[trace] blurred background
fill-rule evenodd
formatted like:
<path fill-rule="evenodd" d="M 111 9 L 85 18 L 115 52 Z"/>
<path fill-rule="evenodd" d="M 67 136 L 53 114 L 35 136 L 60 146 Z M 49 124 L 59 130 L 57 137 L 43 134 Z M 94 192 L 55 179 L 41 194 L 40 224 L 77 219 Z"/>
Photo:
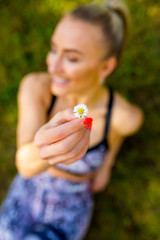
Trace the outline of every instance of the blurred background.
<path fill-rule="evenodd" d="M 131 15 L 131 19 L 130 34 L 120 67 L 108 80 L 108 84 L 125 96 L 128 100 L 136 103 L 143 109 L 145 116 L 145 121 L 141 130 L 134 136 L 127 138 L 118 156 L 111 181 L 107 189 L 102 193 L 95 195 L 96 206 L 91 227 L 85 240 L 136 240 L 160 240 L 160 234 L 160 148 L 160 83 L 159 79 L 160 75 L 160 4 L 158 0 L 127 0 Z M 79 4 L 93 2 L 88 0 L 60 0 L 18 0 L 14 1 L 8 0 L 0 0 L 0 202 L 4 199 L 10 184 L 16 173 L 16 169 L 14 163 L 14 157 L 16 149 L 17 98 L 17 92 L 19 84 L 23 76 L 29 72 L 46 71 L 45 57 L 50 47 L 50 38 L 55 26 L 62 14 Z"/>

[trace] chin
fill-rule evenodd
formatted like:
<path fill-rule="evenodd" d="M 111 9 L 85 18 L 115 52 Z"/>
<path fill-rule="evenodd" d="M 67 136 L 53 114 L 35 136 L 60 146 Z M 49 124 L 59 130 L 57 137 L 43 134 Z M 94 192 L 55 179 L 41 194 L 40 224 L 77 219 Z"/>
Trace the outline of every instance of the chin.
<path fill-rule="evenodd" d="M 60 88 L 59 88 L 52 86 L 51 89 L 51 93 L 56 96 L 59 97 L 64 96 L 68 94 L 68 91 L 66 89 Z"/>

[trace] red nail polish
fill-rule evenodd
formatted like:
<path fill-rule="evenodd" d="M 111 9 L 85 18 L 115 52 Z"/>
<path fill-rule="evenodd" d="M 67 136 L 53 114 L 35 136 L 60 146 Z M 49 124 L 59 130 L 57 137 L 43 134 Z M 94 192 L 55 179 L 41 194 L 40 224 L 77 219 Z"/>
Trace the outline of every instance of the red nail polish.
<path fill-rule="evenodd" d="M 85 118 L 83 121 L 83 123 L 84 127 L 88 130 L 91 130 L 92 126 L 92 123 L 93 119 L 88 117 L 89 118 Z"/>
<path fill-rule="evenodd" d="M 84 119 L 83 122 L 84 125 L 88 125 L 88 124 L 92 123 L 93 119 L 88 117 Z"/>
<path fill-rule="evenodd" d="M 91 130 L 92 126 L 92 123 L 89 123 L 87 129 L 87 130 Z"/>

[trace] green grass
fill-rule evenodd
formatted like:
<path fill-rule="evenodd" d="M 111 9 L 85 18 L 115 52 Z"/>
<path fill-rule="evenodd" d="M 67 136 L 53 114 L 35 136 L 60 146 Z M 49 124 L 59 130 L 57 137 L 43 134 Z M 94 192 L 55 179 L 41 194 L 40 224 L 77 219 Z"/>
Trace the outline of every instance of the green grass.
<path fill-rule="evenodd" d="M 160 39 L 160 4 L 155 0 L 140 0 L 128 1 L 132 18 L 130 35 L 126 49 L 119 69 L 108 79 L 108 83 L 115 89 L 122 93 L 127 99 L 136 103 L 143 109 L 145 116 L 145 121 L 143 127 L 135 136 L 130 137 L 126 140 L 118 157 L 117 162 L 113 170 L 113 174 L 111 182 L 106 191 L 95 196 L 96 206 L 90 230 L 86 238 L 88 240 L 103 240 L 107 239 L 112 240 L 160 240 L 160 232 L 159 228 L 160 216 L 160 163 L 159 159 L 160 153 L 160 123 L 159 119 L 160 109 L 160 85 L 159 81 L 160 71 L 159 63 L 160 49 L 159 45 Z M 41 0 L 22 0 L 12 1 L 6 0 L 0 2 L 0 37 L 1 41 L 0 48 L 0 57 L 1 61 L 0 70 L 0 130 L 1 135 L 0 140 L 0 152 L 1 156 L 0 167 L 0 202 L 4 199 L 10 184 L 16 172 L 14 161 L 14 157 L 16 149 L 16 135 L 17 107 L 16 98 L 18 86 L 21 79 L 26 73 L 36 71 L 46 70 L 45 57 L 49 48 L 50 37 L 55 26 L 62 13 L 71 8 L 75 5 L 92 1 L 82 0 L 75 1 Z"/>

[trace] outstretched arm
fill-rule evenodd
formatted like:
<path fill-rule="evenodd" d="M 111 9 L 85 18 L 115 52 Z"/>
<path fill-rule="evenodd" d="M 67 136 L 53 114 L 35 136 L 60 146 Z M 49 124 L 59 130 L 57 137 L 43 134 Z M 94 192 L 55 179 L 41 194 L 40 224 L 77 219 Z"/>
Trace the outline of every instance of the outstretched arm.
<path fill-rule="evenodd" d="M 83 119 L 76 119 L 71 109 L 70 109 L 57 113 L 48 123 L 46 114 L 47 108 L 46 98 L 50 93 L 46 91 L 49 89 L 46 85 L 47 80 L 44 75 L 39 77 L 36 75 L 28 75 L 22 82 L 20 88 L 18 97 L 19 115 L 17 134 L 17 141 L 16 164 L 19 172 L 26 178 L 36 175 L 46 170 L 53 165 L 60 163 L 69 164 L 78 160 L 84 156 L 88 148 L 90 132 L 85 128 L 84 128 L 82 123 Z"/>

